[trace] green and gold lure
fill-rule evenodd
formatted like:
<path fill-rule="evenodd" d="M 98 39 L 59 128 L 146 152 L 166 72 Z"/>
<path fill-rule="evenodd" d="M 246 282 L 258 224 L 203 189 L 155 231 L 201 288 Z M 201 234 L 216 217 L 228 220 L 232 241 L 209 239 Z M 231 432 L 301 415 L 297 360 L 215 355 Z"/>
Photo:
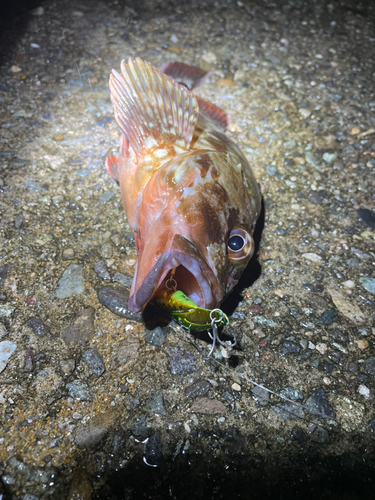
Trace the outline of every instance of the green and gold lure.
<path fill-rule="evenodd" d="M 169 312 L 170 315 L 181 325 L 189 330 L 202 331 L 206 330 L 212 341 L 212 346 L 210 351 L 207 356 L 208 359 L 213 352 L 217 343 L 224 347 L 227 354 L 225 357 L 229 357 L 229 353 L 237 342 L 235 336 L 232 342 L 228 341 L 224 342 L 219 339 L 218 329 L 229 324 L 229 320 L 226 314 L 220 309 L 207 309 L 198 307 L 192 300 L 181 291 L 177 289 L 177 283 L 173 277 L 176 270 L 172 270 L 171 275 L 165 284 L 166 288 L 158 292 L 155 298 L 156 303 L 161 307 Z"/>
<path fill-rule="evenodd" d="M 181 291 L 172 289 L 165 289 L 156 296 L 156 301 L 163 309 L 167 310 L 172 317 L 180 324 L 187 329 L 201 331 L 211 329 L 213 320 L 217 327 L 217 328 L 228 325 L 229 321 L 228 317 L 219 309 L 215 309 L 211 310 L 198 307 L 194 302 Z"/>

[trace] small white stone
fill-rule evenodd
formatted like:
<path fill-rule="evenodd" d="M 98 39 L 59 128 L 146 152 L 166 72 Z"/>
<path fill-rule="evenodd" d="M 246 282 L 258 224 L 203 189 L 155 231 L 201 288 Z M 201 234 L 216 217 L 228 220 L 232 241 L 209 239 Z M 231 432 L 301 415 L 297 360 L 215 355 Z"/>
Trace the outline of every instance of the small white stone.
<path fill-rule="evenodd" d="M 318 343 L 316 346 L 316 350 L 318 350 L 323 356 L 327 351 L 327 345 L 323 343 Z"/>
<path fill-rule="evenodd" d="M 366 386 L 363 384 L 361 384 L 358 388 L 358 393 L 362 395 L 367 399 L 370 397 L 370 389 Z"/>
<path fill-rule="evenodd" d="M 31 14 L 35 16 L 40 16 L 44 15 L 44 8 L 40 6 L 41 7 L 38 7 L 31 11 Z"/>
<path fill-rule="evenodd" d="M 342 288 L 347 292 L 350 292 L 352 288 L 356 287 L 355 286 L 355 284 L 352 280 L 348 280 L 346 281 L 341 283 Z"/>
<path fill-rule="evenodd" d="M 188 433 L 192 432 L 191 431 L 191 429 L 188 423 L 186 421 L 184 424 L 185 431 Z"/>
<path fill-rule="evenodd" d="M 330 385 L 331 384 L 331 380 L 327 377 L 325 377 L 324 376 L 323 381 L 326 385 Z"/>
<path fill-rule="evenodd" d="M 232 384 L 232 389 L 238 392 L 242 391 L 241 390 L 241 386 L 239 384 L 235 383 Z"/>
<path fill-rule="evenodd" d="M 215 54 L 211 52 L 208 52 L 202 56 L 203 61 L 207 62 L 208 63 L 215 64 L 217 62 L 217 58 Z"/>
<path fill-rule="evenodd" d="M 310 341 L 309 340 L 308 347 L 309 349 L 314 350 L 315 348 L 315 344 L 314 344 Z"/>
<path fill-rule="evenodd" d="M 309 109 L 305 108 L 302 108 L 298 110 L 299 114 L 304 118 L 306 119 L 307 118 L 311 115 L 311 111 Z"/>
<path fill-rule="evenodd" d="M 313 253 L 305 253 L 301 255 L 307 260 L 314 262 L 320 262 L 322 259 L 322 257 L 317 254 Z"/>
<path fill-rule="evenodd" d="M 179 41 L 177 36 L 174 34 L 172 34 L 170 38 L 170 41 L 174 43 L 177 43 Z"/>

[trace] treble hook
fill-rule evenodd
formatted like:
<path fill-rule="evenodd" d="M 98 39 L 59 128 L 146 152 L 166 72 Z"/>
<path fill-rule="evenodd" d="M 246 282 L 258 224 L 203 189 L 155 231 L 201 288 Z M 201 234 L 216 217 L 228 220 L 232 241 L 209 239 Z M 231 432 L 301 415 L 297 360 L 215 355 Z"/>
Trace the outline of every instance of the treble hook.
<path fill-rule="evenodd" d="M 234 334 L 233 342 L 228 345 L 228 342 L 222 342 L 219 337 L 218 332 L 218 328 L 217 324 L 220 323 L 225 315 L 221 309 L 216 308 L 211 311 L 210 314 L 212 335 L 208 329 L 207 332 L 212 341 L 213 341 L 211 350 L 210 351 L 206 358 L 207 359 L 210 357 L 214 350 L 217 342 L 225 348 L 229 348 L 230 349 L 234 347 L 237 343 L 237 339 Z M 215 317 L 213 313 L 219 313 L 219 317 Z"/>

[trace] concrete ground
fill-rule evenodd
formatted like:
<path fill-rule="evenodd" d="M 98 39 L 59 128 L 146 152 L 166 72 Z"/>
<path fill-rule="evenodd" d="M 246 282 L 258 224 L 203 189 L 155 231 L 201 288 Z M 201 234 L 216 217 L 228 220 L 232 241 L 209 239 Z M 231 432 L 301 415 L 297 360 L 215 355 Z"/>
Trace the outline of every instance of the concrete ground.
<path fill-rule="evenodd" d="M 25 500 L 52 499 L 225 498 L 298 498 L 374 499 L 375 361 L 375 175 L 375 10 L 372 2 L 336 1 L 169 1 L 107 2 L 79 0 L 11 3 L 1 22 L 0 121 L 0 211 L 0 497 Z M 196 93 L 226 110 L 232 118 L 227 134 L 241 146 L 262 189 L 264 208 L 257 227 L 258 252 L 223 308 L 231 317 L 223 335 L 236 333 L 239 344 L 228 359 L 220 348 L 206 361 L 208 336 L 194 336 L 149 307 L 143 316 L 127 311 L 127 300 L 137 258 L 132 235 L 122 209 L 119 188 L 104 169 L 105 155 L 117 150 L 119 134 L 109 97 L 108 78 L 112 68 L 118 69 L 122 59 L 139 56 L 159 67 L 165 61 L 180 61 L 212 71 L 211 77 Z"/>

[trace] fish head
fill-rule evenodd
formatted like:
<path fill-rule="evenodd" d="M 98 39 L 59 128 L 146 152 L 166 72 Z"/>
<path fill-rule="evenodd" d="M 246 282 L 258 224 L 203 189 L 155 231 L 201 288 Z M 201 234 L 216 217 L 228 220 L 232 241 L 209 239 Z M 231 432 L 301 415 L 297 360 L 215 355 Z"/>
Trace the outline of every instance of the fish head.
<path fill-rule="evenodd" d="M 129 308 L 134 311 L 140 311 L 158 292 L 173 284 L 177 289 L 182 291 L 200 307 L 211 309 L 218 307 L 223 299 L 233 288 L 254 252 L 254 244 L 252 235 L 260 207 L 260 198 L 253 204 L 250 195 L 243 182 L 241 170 L 230 165 L 227 157 L 222 157 L 216 152 L 199 153 L 195 152 L 186 154 L 164 166 L 145 188 L 140 209 L 139 226 L 136 238 L 139 255 L 136 271 L 130 295 Z"/>

